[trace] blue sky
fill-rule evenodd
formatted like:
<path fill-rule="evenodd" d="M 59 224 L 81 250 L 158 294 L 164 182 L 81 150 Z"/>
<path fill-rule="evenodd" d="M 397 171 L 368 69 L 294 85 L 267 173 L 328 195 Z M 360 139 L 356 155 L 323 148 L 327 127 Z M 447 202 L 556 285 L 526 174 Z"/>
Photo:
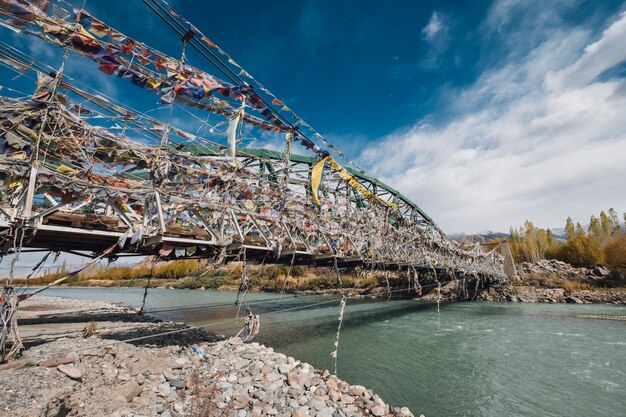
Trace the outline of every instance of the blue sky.
<path fill-rule="evenodd" d="M 585 223 L 591 214 L 612 206 L 621 212 L 626 210 L 626 162 L 626 124 L 622 121 L 626 110 L 626 4 L 622 1 L 557 0 L 548 2 L 529 0 L 465 1 L 290 1 L 203 2 L 179 1 L 171 3 L 256 78 L 364 168 L 412 198 L 448 232 L 473 232 L 484 229 L 505 230 L 529 217 L 544 227 L 561 227 L 567 215 Z M 86 9 L 126 34 L 175 56 L 180 55 L 180 43 L 176 35 L 147 9 L 140 0 L 86 1 Z M 70 75 L 118 99 L 143 109 L 157 108 L 154 96 L 98 72 L 88 60 L 74 56 L 68 66 Z M 60 61 L 60 50 L 0 28 L 0 37 L 55 67 Z M 211 72 L 216 72 L 204 60 L 190 53 L 190 63 Z M 2 72 L 4 81 L 28 90 L 28 79 L 11 80 Z M 178 113 L 176 122 L 186 124 L 185 116 Z"/>

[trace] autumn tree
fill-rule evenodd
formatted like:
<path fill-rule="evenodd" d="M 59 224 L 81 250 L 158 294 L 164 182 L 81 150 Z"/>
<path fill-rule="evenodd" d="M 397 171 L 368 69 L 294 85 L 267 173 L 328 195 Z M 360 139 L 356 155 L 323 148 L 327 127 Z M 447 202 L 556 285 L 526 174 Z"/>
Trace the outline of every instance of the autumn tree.
<path fill-rule="evenodd" d="M 608 265 L 615 268 L 626 268 L 626 234 L 622 233 L 617 235 L 611 239 L 604 249 L 605 260 Z"/>
<path fill-rule="evenodd" d="M 575 229 L 574 224 L 571 218 L 569 216 L 566 221 L 565 229 L 566 237 L 568 241 L 574 237 L 575 233 Z"/>

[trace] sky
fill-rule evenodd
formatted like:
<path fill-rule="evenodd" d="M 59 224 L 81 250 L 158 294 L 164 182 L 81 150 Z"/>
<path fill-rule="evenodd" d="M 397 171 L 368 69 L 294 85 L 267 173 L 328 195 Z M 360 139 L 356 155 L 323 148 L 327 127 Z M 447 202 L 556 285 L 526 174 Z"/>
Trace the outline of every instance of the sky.
<path fill-rule="evenodd" d="M 590 215 L 613 206 L 621 214 L 626 208 L 626 2 L 571 0 L 419 1 L 294 0 L 262 2 L 241 0 L 236 3 L 176 1 L 170 3 L 230 55 L 244 68 L 368 172 L 411 198 L 447 232 L 505 231 L 529 218 L 542 227 L 563 227 L 567 215 L 585 225 Z M 180 55 L 180 39 L 139 0 L 85 1 L 85 8 L 120 31 L 174 56 Z M 126 83 L 98 72 L 93 64 L 77 55 L 68 61 L 68 75 L 122 101 L 141 107 L 140 100 L 148 100 L 156 115 L 160 112 L 154 98 Z M 60 63 L 61 51 L 0 27 L 0 38 L 54 67 Z M 188 62 L 211 73 L 215 69 L 200 57 L 190 54 Z M 15 80 L 2 74 L 2 84 L 28 89 L 26 77 Z M 177 113 L 177 122 L 185 124 L 185 116 Z"/>

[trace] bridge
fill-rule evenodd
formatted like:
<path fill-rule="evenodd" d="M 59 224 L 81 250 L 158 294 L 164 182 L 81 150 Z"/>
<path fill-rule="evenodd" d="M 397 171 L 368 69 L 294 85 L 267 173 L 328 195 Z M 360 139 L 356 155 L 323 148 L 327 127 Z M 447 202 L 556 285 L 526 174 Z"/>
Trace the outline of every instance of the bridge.
<path fill-rule="evenodd" d="M 499 253 L 484 253 L 479 247 L 465 248 L 448 239 L 428 215 L 406 196 L 365 172 L 262 85 L 198 29 L 161 0 L 143 2 L 181 38 L 181 57 L 176 59 L 127 36 L 83 10 L 65 10 L 62 2 L 0 1 L 0 23 L 5 27 L 56 46 L 65 58 L 61 68 L 51 68 L 5 43 L 0 43 L 0 63 L 8 69 L 37 76 L 36 88 L 28 97 L 12 93 L 9 84 L 0 98 L 0 234 L 0 254 L 12 254 L 30 250 L 62 251 L 94 258 L 152 255 L 165 259 L 208 259 L 217 263 L 237 261 L 344 267 L 360 267 L 435 273 L 448 278 L 469 277 L 491 283 L 507 283 Z M 112 77 L 143 94 L 155 94 L 162 105 L 170 109 L 170 116 L 160 120 L 85 86 L 65 74 L 64 64 L 77 55 Z M 202 134 L 175 125 L 171 112 L 185 112 L 205 128 Z M 205 59 L 225 77 L 225 81 L 187 63 L 190 51 Z M 205 114 L 214 115 L 209 126 Z"/>

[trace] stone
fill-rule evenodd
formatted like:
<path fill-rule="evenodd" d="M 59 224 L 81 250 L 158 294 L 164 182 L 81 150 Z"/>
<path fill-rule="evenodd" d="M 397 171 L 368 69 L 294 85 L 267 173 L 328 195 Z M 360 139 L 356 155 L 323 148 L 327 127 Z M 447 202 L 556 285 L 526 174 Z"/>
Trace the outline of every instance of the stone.
<path fill-rule="evenodd" d="M 333 377 L 331 377 L 327 379 L 326 384 L 329 388 L 333 388 L 336 389 L 338 388 L 338 384 L 336 379 Z"/>
<path fill-rule="evenodd" d="M 280 374 L 287 374 L 291 371 L 292 367 L 291 365 L 285 364 L 281 364 L 278 366 L 278 370 Z"/>
<path fill-rule="evenodd" d="M 249 361 L 245 359 L 241 358 L 236 358 L 233 362 L 232 364 L 234 368 L 234 369 L 238 370 L 245 367 L 249 364 Z"/>
<path fill-rule="evenodd" d="M 599 266 L 597 266 L 593 268 L 593 273 L 595 276 L 602 277 L 608 276 L 610 273 L 606 268 Z"/>
<path fill-rule="evenodd" d="M 565 297 L 564 300 L 566 303 L 581 304 L 583 303 L 580 299 L 572 296 L 568 296 L 570 297 Z"/>
<path fill-rule="evenodd" d="M 127 402 L 130 402 L 143 391 L 143 388 L 134 380 L 126 383 L 120 386 L 117 391 L 125 398 Z"/>
<path fill-rule="evenodd" d="M 55 357 L 57 358 L 53 358 L 46 360 L 42 361 L 39 365 L 39 366 L 52 368 L 61 365 L 69 364 L 74 362 L 74 359 L 70 357 Z"/>
<path fill-rule="evenodd" d="M 81 379 L 83 375 L 83 371 L 79 368 L 75 366 L 71 365 L 62 364 L 57 366 L 57 370 L 64 374 L 70 378 L 75 380 L 79 380 Z"/>
<path fill-rule="evenodd" d="M 168 410 L 163 411 L 160 415 L 160 417 L 172 417 L 170 411 Z"/>
<path fill-rule="evenodd" d="M 172 390 L 169 384 L 167 383 L 162 383 L 156 386 L 157 395 L 164 397 L 168 396 Z M 153 390 L 155 389 L 154 387 Z"/>
<path fill-rule="evenodd" d="M 291 415 L 291 417 L 310 417 L 308 413 L 305 412 L 298 409 L 294 409 Z"/>
<path fill-rule="evenodd" d="M 119 371 L 117 377 L 118 381 L 122 382 L 126 382 L 130 380 L 132 378 L 129 372 L 123 369 Z"/>
<path fill-rule="evenodd" d="M 406 407 L 402 407 L 401 409 L 400 407 L 400 413 L 402 416 L 409 417 L 413 417 L 413 415 L 411 411 Z"/>
<path fill-rule="evenodd" d="M 303 379 L 301 375 L 301 374 L 293 372 L 292 372 L 288 374 L 287 379 L 288 384 L 292 387 L 299 390 L 303 388 L 304 386 Z"/>
<path fill-rule="evenodd" d="M 364 386 L 358 385 L 353 385 L 348 392 L 351 395 L 358 397 L 362 396 L 367 391 Z"/>
<path fill-rule="evenodd" d="M 267 393 L 263 390 L 258 390 L 253 393 L 252 397 L 259 400 L 263 400 L 266 397 Z"/>
<path fill-rule="evenodd" d="M 233 407 L 236 409 L 241 409 L 247 407 L 250 401 L 250 397 L 246 396 L 248 395 L 243 394 L 239 393 L 241 394 L 236 394 L 233 398 Z"/>
<path fill-rule="evenodd" d="M 163 373 L 163 375 L 168 381 L 172 379 L 176 379 L 177 377 L 172 370 L 168 369 L 166 369 Z"/>
<path fill-rule="evenodd" d="M 281 379 L 281 376 L 278 374 L 273 372 L 267 375 L 267 379 L 270 383 L 271 382 L 277 381 Z"/>
<path fill-rule="evenodd" d="M 145 356 L 147 357 L 142 357 L 128 363 L 128 370 L 133 377 L 141 373 L 154 374 L 161 374 L 169 367 L 164 360 L 158 357 L 154 356 Z"/>
<path fill-rule="evenodd" d="M 335 409 L 332 407 L 323 407 L 316 415 L 316 417 L 332 417 L 335 412 Z"/>
<path fill-rule="evenodd" d="M 180 413 L 181 411 L 182 413 L 183 407 L 182 403 L 178 402 L 176 402 L 172 405 L 174 411 Z"/>
<path fill-rule="evenodd" d="M 383 416 L 385 413 L 385 408 L 381 405 L 378 404 L 376 405 L 370 409 L 371 412 L 374 416 L 379 417 Z"/>
<path fill-rule="evenodd" d="M 313 396 L 307 403 L 308 406 L 318 411 L 319 411 L 326 406 L 326 402 L 325 399 L 319 396 Z"/>
<path fill-rule="evenodd" d="M 169 380 L 169 385 L 174 388 L 176 389 L 183 388 L 187 385 L 186 384 L 183 380 L 177 379 L 173 379 Z"/>
<path fill-rule="evenodd" d="M 341 402 L 347 404 L 351 404 L 355 402 L 355 398 L 349 395 L 342 395 L 341 400 Z"/>

